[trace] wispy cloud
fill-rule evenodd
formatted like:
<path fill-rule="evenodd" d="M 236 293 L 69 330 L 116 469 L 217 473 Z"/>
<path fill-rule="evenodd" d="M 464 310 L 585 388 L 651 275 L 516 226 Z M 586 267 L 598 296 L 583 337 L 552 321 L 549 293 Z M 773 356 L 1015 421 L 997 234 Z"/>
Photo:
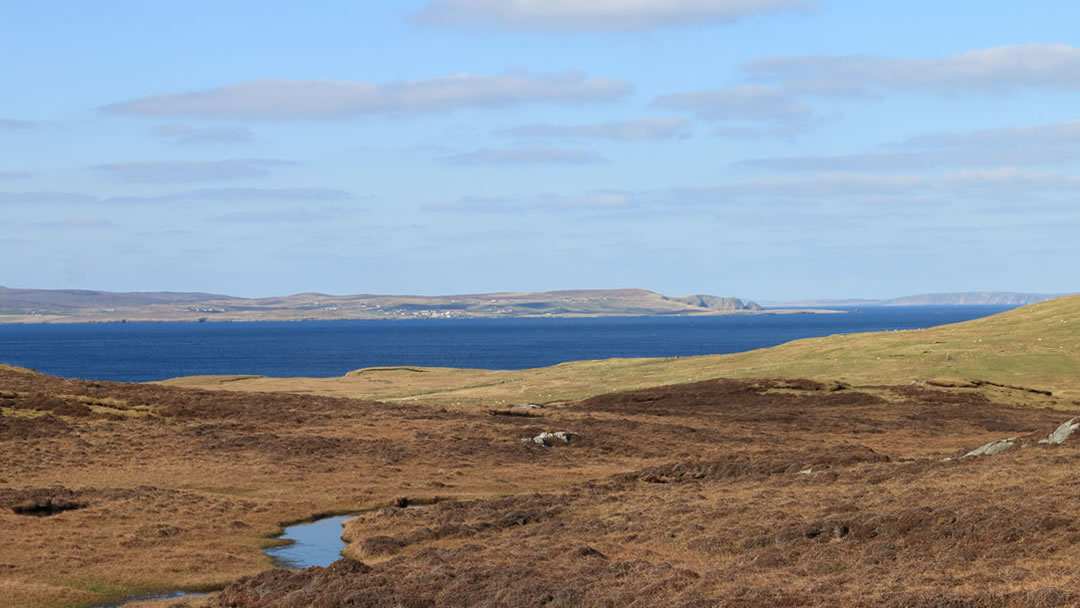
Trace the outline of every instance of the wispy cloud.
<path fill-rule="evenodd" d="M 264 209 L 233 212 L 207 218 L 213 222 L 252 224 L 270 224 L 320 222 L 337 220 L 349 214 L 350 210 L 337 206 L 324 206 L 316 208 L 293 207 L 282 209 Z"/>
<path fill-rule="evenodd" d="M 709 133 L 716 137 L 730 139 L 760 139 L 764 137 L 793 138 L 804 133 L 812 127 L 812 122 L 806 123 L 795 123 L 787 125 L 771 126 L 718 126 Z"/>
<path fill-rule="evenodd" d="M 542 102 L 567 103 L 610 101 L 626 95 L 633 88 L 629 83 L 611 78 L 590 78 L 576 72 L 534 75 L 521 71 L 492 76 L 469 74 L 457 74 L 444 77 L 379 84 L 357 81 L 264 79 L 240 83 L 202 91 L 156 95 L 102 107 L 106 113 L 148 116 L 234 117 L 271 119 L 330 119 L 369 114 L 404 116 L 466 108 L 495 108 Z"/>
<path fill-rule="evenodd" d="M 740 161 L 735 165 L 783 171 L 881 171 L 914 170 L 950 167 L 979 167 L 1026 166 L 1061 163 L 1080 159 L 1080 120 L 1059 123 L 1010 128 L 988 129 L 964 133 L 939 133 L 916 136 L 900 141 L 885 144 L 875 151 L 843 155 L 817 155 L 757 158 Z"/>
<path fill-rule="evenodd" d="M 1032 210 L 1035 202 L 1050 202 L 1042 209 L 1054 210 L 1070 204 L 1080 191 L 1080 176 L 1051 172 L 1034 172 L 1014 167 L 1003 167 L 998 169 L 948 172 L 929 176 L 909 174 L 882 175 L 847 172 L 827 172 L 808 176 L 750 179 L 709 186 L 679 187 L 655 190 L 602 190 L 576 195 L 546 193 L 530 197 L 463 197 L 450 202 L 427 204 L 424 209 L 435 211 L 487 214 L 493 213 L 560 212 L 608 210 L 669 213 L 676 210 L 724 210 L 728 213 L 765 209 L 784 223 L 783 218 L 808 211 L 877 217 L 921 209 L 945 208 L 962 202 L 995 213 L 1024 213 Z M 1025 205 L 1002 205 L 1001 201 L 1025 201 Z"/>
<path fill-rule="evenodd" d="M 212 188 L 187 191 L 153 196 L 139 196 L 117 197 L 102 199 L 106 202 L 119 203 L 167 203 L 190 202 L 327 202 L 353 200 L 353 194 L 343 190 L 320 188 Z"/>
<path fill-rule="evenodd" d="M 979 49 L 939 58 L 897 58 L 862 56 L 784 56 L 756 59 L 745 63 L 743 67 L 753 80 L 780 83 L 788 91 L 833 95 L 878 96 L 884 90 L 914 91 L 945 95 L 980 93 L 1001 94 L 1024 88 L 1072 90 L 1080 89 L 1080 48 L 1064 44 L 1029 43 Z"/>
<path fill-rule="evenodd" d="M 432 203 L 424 206 L 425 210 L 442 212 L 491 213 L 519 213 L 525 211 L 566 212 L 580 210 L 620 210 L 635 207 L 640 203 L 632 193 L 614 190 L 601 190 L 578 195 L 565 195 L 549 193 L 540 194 L 532 197 L 462 197 L 453 201 L 442 203 Z"/>
<path fill-rule="evenodd" d="M 228 143 L 249 143 L 254 141 L 254 133 L 246 127 L 240 126 L 196 127 L 184 124 L 160 125 L 154 129 L 155 134 L 179 144 Z"/>
<path fill-rule="evenodd" d="M 965 133 L 940 133 L 921 135 L 897 142 L 889 145 L 900 148 L 916 148 L 920 149 L 933 147 L 952 148 L 979 148 L 987 146 L 1057 146 L 1080 147 L 1080 119 L 1058 123 L 982 130 Z"/>
<path fill-rule="evenodd" d="M 1001 167 L 992 169 L 954 171 L 931 175 L 900 174 L 884 175 L 849 172 L 825 172 L 803 177 L 780 177 L 743 180 L 712 188 L 696 190 L 718 199 L 748 202 L 762 200 L 816 201 L 826 204 L 842 203 L 911 205 L 916 204 L 947 205 L 962 201 L 980 202 L 1006 200 L 1030 201 L 1035 196 L 1057 198 L 1070 201 L 1080 190 L 1080 177 L 1063 173 L 1030 171 L 1016 167 Z M 1011 208 L 1019 214 L 1027 209 L 1026 205 L 1012 204 Z"/>
<path fill-rule="evenodd" d="M 182 203 L 307 202 L 332 202 L 353 200 L 353 195 L 347 191 L 322 188 L 216 188 L 184 191 L 157 195 L 102 197 L 84 193 L 40 191 L 16 192 L 0 192 L 0 204 L 137 204 Z"/>
<path fill-rule="evenodd" d="M 77 216 L 69 219 L 32 223 L 27 226 L 38 228 L 62 229 L 73 228 L 85 229 L 90 228 L 106 228 L 113 227 L 114 223 L 110 220 L 104 218 L 92 216 Z"/>
<path fill-rule="evenodd" d="M 1016 167 L 1000 167 L 1002 168 L 957 171 L 945 173 L 938 182 L 939 187 L 952 188 L 961 188 L 970 192 L 979 192 L 981 196 L 988 192 L 1008 198 L 1023 193 L 1045 193 L 1049 192 L 1074 193 L 1080 188 L 1080 177 L 1056 172 L 1047 172 L 1029 171 Z"/>
<path fill-rule="evenodd" d="M 95 165 L 93 169 L 121 180 L 129 182 L 152 183 L 176 183 L 225 180 L 266 176 L 272 169 L 299 165 L 295 162 L 276 159 L 231 159 L 216 161 L 144 161 Z"/>
<path fill-rule="evenodd" d="M 0 118 L 0 129 L 8 129 L 12 130 L 21 129 L 29 129 L 38 126 L 38 123 L 30 121 Z"/>
<path fill-rule="evenodd" d="M 91 203 L 99 201 L 98 197 L 86 194 L 69 192 L 49 191 L 24 191 L 22 192 L 0 192 L 0 204 L 25 204 L 48 203 Z"/>
<path fill-rule="evenodd" d="M 676 190 L 686 200 L 702 196 L 720 200 L 743 200 L 765 198 L 774 199 L 778 198 L 801 200 L 844 200 L 868 196 L 885 197 L 913 194 L 926 186 L 924 179 L 914 175 L 874 175 L 836 172 L 832 173 L 823 173 L 808 177 L 783 177 L 742 180 L 714 187 Z"/>
<path fill-rule="evenodd" d="M 806 3 L 798 0 L 591 0 L 586 2 L 578 0 L 431 0 L 414 18 L 420 22 L 436 25 L 487 25 L 515 29 L 544 30 L 638 30 L 713 22 L 729 22 L 751 15 L 787 9 L 809 8 Z"/>
<path fill-rule="evenodd" d="M 704 119 L 740 123 L 735 125 L 726 125 L 715 129 L 713 135 L 731 137 L 759 137 L 765 135 L 790 137 L 805 131 L 817 120 L 813 108 L 785 91 L 767 86 L 750 84 L 717 89 L 676 93 L 662 96 L 653 101 L 651 105 L 667 109 L 689 110 Z"/>
<path fill-rule="evenodd" d="M 524 125 L 496 130 L 494 134 L 502 136 L 528 137 L 595 138 L 622 141 L 661 140 L 687 135 L 688 121 L 680 118 L 654 117 L 647 117 L 622 121 L 576 125 L 543 123 Z"/>
<path fill-rule="evenodd" d="M 460 165 L 515 165 L 538 164 L 588 164 L 606 161 L 603 157 L 593 152 L 585 150 L 557 148 L 531 147 L 524 148 L 509 148 L 483 149 L 454 155 L 444 158 L 445 163 Z"/>
<path fill-rule="evenodd" d="M 812 114 L 812 108 L 784 92 L 770 87 L 759 85 L 743 85 L 727 88 L 686 92 L 666 95 L 658 98 L 653 102 L 653 106 L 675 109 L 691 110 L 706 119 L 723 120 L 734 119 L 776 121 L 804 120 Z"/>
<path fill-rule="evenodd" d="M 746 159 L 733 163 L 739 167 L 748 167 L 782 171 L 832 172 L 841 171 L 877 171 L 914 170 L 930 168 L 950 164 L 950 155 L 936 154 L 932 155 L 908 153 L 875 153 L 822 156 L 809 155 L 805 156 L 770 157 Z"/>

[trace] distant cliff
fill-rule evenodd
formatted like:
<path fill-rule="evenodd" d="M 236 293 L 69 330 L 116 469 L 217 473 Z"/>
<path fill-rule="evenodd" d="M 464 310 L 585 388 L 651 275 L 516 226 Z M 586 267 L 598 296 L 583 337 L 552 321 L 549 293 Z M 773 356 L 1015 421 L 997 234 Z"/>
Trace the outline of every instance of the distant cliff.
<path fill-rule="evenodd" d="M 696 295 L 676 297 L 669 297 L 668 299 L 674 301 L 702 308 L 719 311 L 759 311 L 763 310 L 761 306 L 754 302 L 750 301 L 744 303 L 741 299 L 733 297 L 722 297 L 709 295 L 697 294 Z"/>

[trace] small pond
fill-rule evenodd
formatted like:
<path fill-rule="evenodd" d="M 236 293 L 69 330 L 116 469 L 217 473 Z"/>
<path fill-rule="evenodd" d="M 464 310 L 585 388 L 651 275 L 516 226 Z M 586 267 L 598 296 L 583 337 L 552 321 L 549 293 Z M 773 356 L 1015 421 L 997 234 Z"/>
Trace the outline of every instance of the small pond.
<path fill-rule="evenodd" d="M 325 567 L 340 558 L 345 542 L 341 539 L 344 522 L 356 515 L 344 515 L 324 518 L 311 522 L 286 527 L 281 539 L 294 541 L 290 544 L 265 549 L 266 554 L 270 556 L 276 566 L 297 569 L 313 566 Z"/>
<path fill-rule="evenodd" d="M 356 515 L 344 515 L 323 518 L 315 521 L 286 527 L 280 538 L 293 541 L 291 544 L 274 547 L 265 550 L 266 554 L 271 557 L 275 566 L 293 569 L 300 569 L 312 566 L 326 567 L 340 558 L 345 542 L 341 539 L 344 521 Z M 186 597 L 200 597 L 206 594 L 188 593 L 175 591 L 161 594 L 143 594 L 118 602 L 99 605 L 94 608 L 119 608 L 125 604 L 138 601 L 181 598 Z"/>

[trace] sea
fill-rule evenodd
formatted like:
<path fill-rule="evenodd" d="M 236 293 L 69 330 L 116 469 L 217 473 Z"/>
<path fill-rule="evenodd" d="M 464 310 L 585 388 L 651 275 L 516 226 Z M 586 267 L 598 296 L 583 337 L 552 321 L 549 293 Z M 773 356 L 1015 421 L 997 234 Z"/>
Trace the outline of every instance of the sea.
<path fill-rule="evenodd" d="M 424 366 L 490 369 L 521 369 L 548 366 L 567 361 L 624 357 L 674 357 L 732 353 L 772 346 L 797 339 L 847 333 L 914 329 L 964 321 L 1002 312 L 1012 307 L 992 306 L 855 307 L 833 315 L 812 313 L 681 317 L 438 319 L 363 321 L 48 324 L 0 325 L 0 362 L 67 378 L 141 382 L 193 375 L 246 374 L 282 377 L 335 377 L 359 368 L 381 366 Z"/>

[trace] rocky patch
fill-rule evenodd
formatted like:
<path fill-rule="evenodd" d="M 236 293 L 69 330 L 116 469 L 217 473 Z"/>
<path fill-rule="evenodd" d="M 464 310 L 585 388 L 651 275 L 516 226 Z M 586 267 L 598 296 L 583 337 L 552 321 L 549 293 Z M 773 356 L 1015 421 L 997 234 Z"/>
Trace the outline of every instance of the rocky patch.
<path fill-rule="evenodd" d="M 546 447 L 551 447 L 557 444 L 570 444 L 574 438 L 578 436 L 577 434 L 564 431 L 556 431 L 554 432 L 541 432 L 537 436 L 521 438 L 521 441 L 525 443 L 532 443 Z"/>

